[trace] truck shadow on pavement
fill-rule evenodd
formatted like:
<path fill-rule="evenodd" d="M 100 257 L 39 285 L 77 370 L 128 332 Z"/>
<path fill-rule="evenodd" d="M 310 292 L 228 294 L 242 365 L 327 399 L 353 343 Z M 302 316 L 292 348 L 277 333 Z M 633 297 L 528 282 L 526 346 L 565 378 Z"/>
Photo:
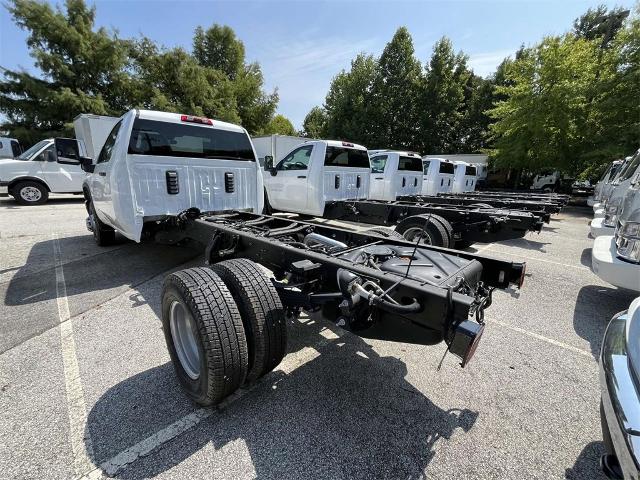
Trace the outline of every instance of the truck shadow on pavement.
<path fill-rule="evenodd" d="M 602 441 L 594 441 L 585 446 L 576 460 L 575 464 L 570 468 L 566 469 L 564 477 L 568 480 L 583 480 L 587 479 L 598 480 L 606 480 L 607 478 L 601 471 L 599 467 L 599 461 L 601 456 L 605 453 L 604 449 L 604 445 Z"/>
<path fill-rule="evenodd" d="M 599 356 L 605 330 L 611 318 L 617 313 L 627 309 L 632 300 L 637 297 L 637 293 L 617 288 L 592 285 L 583 287 L 579 290 L 574 309 L 573 323 L 575 332 L 590 343 L 591 352 L 597 360 Z"/>
<path fill-rule="evenodd" d="M 468 410 L 442 410 L 404 379 L 408 369 L 404 362 L 394 357 L 381 357 L 359 337 L 348 334 L 318 347 L 319 355 L 288 374 L 279 369 L 264 377 L 248 392 L 151 454 L 134 462 L 114 475 L 119 478 L 134 479 L 154 476 L 174 467 L 209 445 L 205 460 L 207 475 L 216 476 L 221 472 L 227 478 L 424 478 L 424 470 L 435 455 L 434 446 L 439 439 L 448 439 L 459 429 L 467 433 L 475 423 L 479 413 Z M 111 388 L 98 400 L 89 413 L 87 427 L 92 437 L 96 465 L 102 463 L 196 409 L 179 388 L 171 364 L 167 363 L 133 376 Z M 321 323 L 298 324 L 293 330 L 312 330 L 310 346 L 325 340 L 319 334 Z M 185 471 L 178 475 L 201 476 L 202 470 L 190 473 Z"/>

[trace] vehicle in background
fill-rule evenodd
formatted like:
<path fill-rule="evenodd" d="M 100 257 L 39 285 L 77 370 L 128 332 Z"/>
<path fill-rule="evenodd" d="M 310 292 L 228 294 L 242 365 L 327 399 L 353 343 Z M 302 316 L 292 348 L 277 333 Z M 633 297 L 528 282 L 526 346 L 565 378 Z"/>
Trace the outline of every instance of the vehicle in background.
<path fill-rule="evenodd" d="M 80 165 L 88 175 L 83 185 L 89 216 L 87 224 L 99 246 L 113 242 L 116 230 L 136 242 L 146 238 L 169 244 L 188 239 L 204 245 L 206 267 L 187 268 L 167 275 L 163 284 L 160 306 L 164 337 L 178 380 L 186 394 L 199 405 L 211 406 L 275 369 L 287 351 L 287 316 L 322 309 L 340 326 L 366 338 L 430 345 L 444 342 L 449 351 L 462 359 L 463 367 L 471 360 L 484 330 L 484 310 L 492 304 L 492 290 L 520 287 L 525 277 L 525 264 L 409 243 L 387 228 L 362 232 L 262 214 L 263 189 L 262 172 L 246 130 L 237 125 L 189 115 L 133 110 L 119 118 L 95 160 L 81 155 L 77 139 L 55 139 L 58 163 Z M 291 168 L 274 169 L 272 157 L 265 157 L 265 165 L 277 177 L 289 171 L 320 181 L 305 187 L 327 186 L 339 190 L 356 181 L 349 171 L 370 173 L 369 159 L 365 148 L 344 142 L 312 141 L 292 151 L 281 163 Z M 361 177 L 361 188 L 367 187 L 368 177 Z M 273 272 L 273 279 L 265 275 L 264 268 Z"/>
<path fill-rule="evenodd" d="M 573 183 L 574 179 L 557 171 L 546 171 L 534 176 L 530 190 L 538 190 L 546 193 L 559 192 L 565 187 L 567 187 Z"/>
<path fill-rule="evenodd" d="M 423 166 L 421 156 L 417 153 L 402 151 L 378 150 L 369 152 L 371 171 L 370 187 L 368 198 L 378 200 L 395 201 L 399 195 L 417 195 L 421 193 L 423 177 Z"/>
<path fill-rule="evenodd" d="M 439 193 L 449 192 L 451 191 L 455 170 L 455 165 L 452 160 L 436 157 L 423 157 L 423 177 L 422 190 L 421 194 L 426 195 L 436 195 Z"/>
<path fill-rule="evenodd" d="M 0 137 L 0 158 L 15 158 L 19 156 L 22 152 L 22 148 L 18 140 L 16 139 L 5 137 Z"/>
<path fill-rule="evenodd" d="M 488 164 L 481 164 L 477 163 L 473 164 L 476 168 L 476 187 L 481 188 L 485 186 L 487 181 L 488 175 Z"/>
<path fill-rule="evenodd" d="M 314 140 L 306 142 L 294 149 L 274 165 L 272 156 L 265 157 L 265 205 L 268 211 L 273 210 L 317 216 L 323 216 L 326 203 L 336 201 L 366 199 L 369 194 L 371 170 L 369 158 L 366 148 L 360 145 L 347 142 L 328 140 Z"/>
<path fill-rule="evenodd" d="M 610 234 L 597 237 L 594 242 L 592 249 L 592 269 L 601 278 L 611 284 L 623 288 L 640 292 L 640 168 L 637 168 L 630 181 L 620 205 L 620 209 L 615 215 L 616 229 Z M 640 158 L 640 154 L 636 154 L 636 159 Z"/>
<path fill-rule="evenodd" d="M 610 176 L 610 181 L 603 185 L 601 196 L 601 201 L 593 206 L 594 216 L 596 218 L 604 216 L 605 212 L 606 203 L 612 191 L 619 182 L 620 177 L 624 174 L 634 156 L 629 156 L 624 159 L 614 175 Z"/>
<path fill-rule="evenodd" d="M 613 235 L 613 230 L 617 224 L 617 219 L 624 197 L 632 182 L 640 171 L 640 149 L 631 161 L 627 165 L 624 170 L 614 183 L 614 187 L 609 196 L 606 200 L 604 210 L 604 216 L 593 219 L 590 225 L 590 230 L 591 236 L 595 238 L 601 235 Z"/>
<path fill-rule="evenodd" d="M 572 183 L 571 188 L 571 195 L 578 197 L 585 197 L 593 194 L 594 190 L 594 187 L 589 180 L 577 180 Z"/>
<path fill-rule="evenodd" d="M 476 184 L 476 167 L 465 162 L 459 161 L 455 161 L 455 170 L 451 193 L 460 193 L 474 191 Z"/>
<path fill-rule="evenodd" d="M 617 314 L 611 319 L 604 335 L 599 364 L 601 392 L 601 402 L 600 409 L 603 440 L 605 453 L 601 458 L 601 466 L 608 479 L 640 479 L 640 305 L 640 297 L 632 301 L 628 310 Z"/>
<path fill-rule="evenodd" d="M 284 156 L 300 145 L 312 139 L 301 137 L 272 134 L 274 135 L 256 136 L 251 138 L 260 166 L 264 168 L 264 159 L 268 156 L 274 159 L 274 163 L 278 163 Z"/>
<path fill-rule="evenodd" d="M 605 185 L 612 181 L 616 174 L 620 166 L 623 162 L 623 160 L 616 160 L 609 165 L 599 180 L 595 185 L 593 195 L 587 199 L 587 204 L 595 209 L 597 204 L 599 204 L 602 197 L 604 185 Z"/>
<path fill-rule="evenodd" d="M 13 196 L 18 203 L 25 205 L 43 204 L 47 201 L 50 193 L 69 194 L 77 194 L 82 193 L 82 184 L 86 173 L 77 165 L 66 165 L 58 163 L 53 139 L 46 139 L 37 143 L 14 159 L 0 159 L 0 197 Z M 117 118 L 83 114 L 78 116 L 74 121 L 74 126 L 84 156 L 90 156 L 97 146 L 101 146 Z"/>

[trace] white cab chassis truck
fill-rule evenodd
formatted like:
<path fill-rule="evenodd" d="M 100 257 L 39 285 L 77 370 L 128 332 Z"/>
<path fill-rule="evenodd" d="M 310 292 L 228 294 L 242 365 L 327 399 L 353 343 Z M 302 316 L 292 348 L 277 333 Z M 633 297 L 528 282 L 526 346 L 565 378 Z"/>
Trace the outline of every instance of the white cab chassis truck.
<path fill-rule="evenodd" d="M 616 216 L 616 227 L 612 235 L 601 235 L 595 239 L 592 250 L 592 269 L 598 276 L 612 285 L 634 291 L 640 292 L 640 170 L 636 170 L 624 195 L 619 211 Z"/>
<path fill-rule="evenodd" d="M 328 140 L 313 140 L 306 142 L 292 150 L 274 165 L 273 158 L 267 157 L 265 161 L 265 201 L 269 209 L 322 217 L 327 202 L 364 199 L 369 195 L 370 181 L 370 165 L 366 147 L 347 142 Z"/>
<path fill-rule="evenodd" d="M 13 138 L 5 137 L 0 137 L 0 158 L 14 158 L 18 156 L 22 153 L 22 149 L 20 144 L 18 140 Z"/>
<path fill-rule="evenodd" d="M 311 139 L 305 137 L 289 136 L 285 135 L 273 134 L 274 135 L 256 136 L 251 138 L 258 160 L 261 166 L 264 167 L 264 163 L 265 157 L 270 157 L 275 160 L 276 163 L 295 148 Z"/>
<path fill-rule="evenodd" d="M 186 395 L 202 406 L 214 405 L 245 384 L 253 382 L 276 367 L 287 350 L 287 314 L 323 308 L 340 325 L 363 337 L 430 345 L 442 342 L 466 365 L 474 354 L 484 328 L 484 310 L 491 304 L 492 289 L 521 286 L 526 265 L 435 247 L 415 245 L 384 229 L 361 232 L 262 214 L 263 177 L 248 135 L 244 128 L 212 119 L 168 113 L 134 110 L 123 115 L 113 128 L 96 159 L 81 156 L 78 142 L 73 139 L 56 139 L 57 162 L 80 165 L 88 174 L 84 187 L 91 228 L 99 246 L 112 242 L 114 229 L 135 241 L 147 238 L 169 243 L 191 240 L 205 246 L 205 266 L 177 271 L 166 276 L 159 303 L 165 340 L 178 379 Z M 267 277 L 259 264 L 273 272 L 273 278 Z"/>
<path fill-rule="evenodd" d="M 435 157 L 423 157 L 423 174 L 422 195 L 436 195 L 440 193 L 451 192 L 452 185 L 455 172 L 455 163 L 451 160 Z"/>
<path fill-rule="evenodd" d="M 473 191 L 475 190 L 476 180 L 476 167 L 465 162 L 461 161 L 455 161 L 455 170 L 451 193 L 461 193 Z"/>
<path fill-rule="evenodd" d="M 594 238 L 604 235 L 613 235 L 615 227 L 617 226 L 617 218 L 625 195 L 635 177 L 640 171 L 640 149 L 628 164 L 627 164 L 614 183 L 611 191 L 604 204 L 603 211 L 604 215 L 595 217 L 590 224 L 590 235 Z"/>
<path fill-rule="evenodd" d="M 587 199 L 587 205 L 593 207 L 594 211 L 601 206 L 600 204 L 603 194 L 603 190 L 605 186 L 612 181 L 621 165 L 624 160 L 616 160 L 610 164 L 594 187 L 594 191 L 593 195 Z"/>
<path fill-rule="evenodd" d="M 39 142 L 14 159 L 0 159 L 0 197 L 12 195 L 18 203 L 25 205 L 34 205 L 46 203 L 50 193 L 78 194 L 82 193 L 82 185 L 86 175 L 79 165 L 66 165 L 56 162 L 56 154 L 53 139 L 47 139 Z M 93 157 L 95 149 L 100 148 L 118 118 L 81 114 L 74 121 L 75 132 L 84 155 Z"/>
<path fill-rule="evenodd" d="M 371 181 L 368 199 L 394 201 L 400 196 L 407 195 L 417 195 L 421 193 L 423 177 L 423 165 L 420 155 L 412 152 L 383 150 L 381 151 L 369 152 L 371 167 Z"/>

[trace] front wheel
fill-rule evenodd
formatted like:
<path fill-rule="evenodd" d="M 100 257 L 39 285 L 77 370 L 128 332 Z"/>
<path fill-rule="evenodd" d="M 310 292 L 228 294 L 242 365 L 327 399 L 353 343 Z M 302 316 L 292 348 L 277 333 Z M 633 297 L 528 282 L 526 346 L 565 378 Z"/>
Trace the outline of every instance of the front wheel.
<path fill-rule="evenodd" d="M 107 246 L 112 245 L 115 241 L 115 230 L 112 228 L 104 224 L 98 217 L 92 201 L 89 201 L 88 207 L 90 228 L 93 234 L 95 242 L 99 246 Z"/>
<path fill-rule="evenodd" d="M 208 406 L 217 404 L 238 389 L 246 380 L 248 369 L 248 349 L 241 315 L 231 293 L 221 278 L 212 269 L 199 267 L 178 271 L 167 276 L 164 282 L 161 300 L 163 329 L 167 346 L 177 377 L 186 394 L 199 405 Z"/>
<path fill-rule="evenodd" d="M 25 181 L 17 184 L 12 190 L 12 194 L 17 202 L 22 205 L 37 205 L 44 204 L 48 199 L 48 190 L 43 184 L 33 181 Z"/>

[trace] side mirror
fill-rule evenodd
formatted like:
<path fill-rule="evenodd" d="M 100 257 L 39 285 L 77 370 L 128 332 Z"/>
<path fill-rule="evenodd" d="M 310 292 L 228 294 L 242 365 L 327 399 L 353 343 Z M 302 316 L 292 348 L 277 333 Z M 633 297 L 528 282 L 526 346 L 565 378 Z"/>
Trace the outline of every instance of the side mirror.
<path fill-rule="evenodd" d="M 64 138 L 57 138 L 54 140 L 55 148 L 55 154 L 57 158 L 57 162 L 61 164 L 74 165 L 79 165 L 84 172 L 92 173 L 94 170 L 93 159 L 86 157 L 80 155 L 80 150 L 78 141 L 74 139 Z"/>
<path fill-rule="evenodd" d="M 273 163 L 273 157 L 270 155 L 265 155 L 264 160 L 265 170 L 269 171 L 273 177 L 274 176 L 277 175 L 277 171 L 274 166 Z"/>

